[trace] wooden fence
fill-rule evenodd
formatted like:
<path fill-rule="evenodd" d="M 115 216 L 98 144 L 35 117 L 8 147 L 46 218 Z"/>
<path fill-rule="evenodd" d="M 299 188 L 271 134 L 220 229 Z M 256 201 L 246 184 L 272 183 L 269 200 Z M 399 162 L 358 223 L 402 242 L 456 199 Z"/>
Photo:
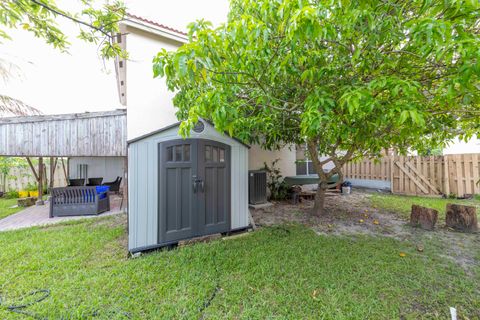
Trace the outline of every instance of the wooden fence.
<path fill-rule="evenodd" d="M 25 167 L 13 167 L 6 178 L 6 182 L 5 191 L 9 191 L 14 190 L 16 191 L 23 190 L 28 187 L 29 184 L 34 186 L 37 182 L 30 168 L 27 166 Z M 54 175 L 54 187 L 63 187 L 67 184 L 62 166 L 61 161 L 59 160 L 56 167 Z M 47 182 L 50 182 L 50 173 L 49 164 L 46 164 L 45 169 L 45 173 L 47 178 Z M 0 177 L 0 181 L 2 185 L 0 186 L 0 190 L 4 189 L 3 182 L 3 177 Z"/>
<path fill-rule="evenodd" d="M 455 194 L 458 197 L 464 197 L 465 195 L 480 194 L 480 154 L 463 154 L 459 155 L 429 156 L 424 157 L 416 156 L 397 156 L 385 157 L 378 160 L 368 159 L 347 163 L 344 168 L 345 179 L 358 179 L 390 181 L 391 189 L 392 193 L 398 194 L 415 195 L 428 195 L 435 196 Z"/>

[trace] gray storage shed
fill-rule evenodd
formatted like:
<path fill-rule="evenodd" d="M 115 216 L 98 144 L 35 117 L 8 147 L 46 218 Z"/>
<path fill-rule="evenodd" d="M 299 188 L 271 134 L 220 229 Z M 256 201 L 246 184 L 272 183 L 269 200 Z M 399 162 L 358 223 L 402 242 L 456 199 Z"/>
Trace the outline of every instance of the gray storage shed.
<path fill-rule="evenodd" d="M 218 132 L 206 121 L 199 121 L 188 139 L 182 139 L 178 132 L 178 123 L 132 140 L 128 142 L 128 183 L 129 251 L 136 252 L 151 249 L 175 243 L 182 240 L 204 235 L 227 232 L 248 227 L 248 146 L 237 140 Z"/>

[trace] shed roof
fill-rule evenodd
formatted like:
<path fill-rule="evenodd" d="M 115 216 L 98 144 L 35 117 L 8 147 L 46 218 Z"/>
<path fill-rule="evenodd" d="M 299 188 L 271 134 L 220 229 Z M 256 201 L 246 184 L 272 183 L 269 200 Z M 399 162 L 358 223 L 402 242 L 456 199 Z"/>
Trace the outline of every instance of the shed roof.
<path fill-rule="evenodd" d="M 14 117 L 0 118 L 0 156 L 26 156 L 47 157 L 51 156 L 68 157 L 126 156 L 126 141 L 127 133 L 125 108 L 111 111 L 78 113 L 54 115 L 41 115 Z"/>
<path fill-rule="evenodd" d="M 128 144 L 134 143 L 152 136 L 178 126 L 182 123 L 181 122 L 177 122 L 167 126 L 151 132 L 132 139 L 128 140 Z M 231 139 L 235 140 L 236 141 L 244 146 L 248 148 L 250 148 L 251 147 L 247 144 L 246 144 L 239 139 L 234 137 L 232 137 L 226 132 L 224 132 L 225 135 Z M 212 123 L 206 120 L 202 119 L 203 122 L 212 127 L 213 127 Z"/>

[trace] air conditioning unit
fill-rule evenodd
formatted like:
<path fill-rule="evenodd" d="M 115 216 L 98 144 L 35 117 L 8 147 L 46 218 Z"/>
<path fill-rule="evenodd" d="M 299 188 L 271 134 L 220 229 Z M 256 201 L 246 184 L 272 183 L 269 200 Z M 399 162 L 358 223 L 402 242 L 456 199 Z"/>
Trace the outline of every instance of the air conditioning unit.
<path fill-rule="evenodd" d="M 267 175 L 266 171 L 258 170 L 249 171 L 249 204 L 255 205 L 258 204 L 262 204 L 267 202 Z"/>

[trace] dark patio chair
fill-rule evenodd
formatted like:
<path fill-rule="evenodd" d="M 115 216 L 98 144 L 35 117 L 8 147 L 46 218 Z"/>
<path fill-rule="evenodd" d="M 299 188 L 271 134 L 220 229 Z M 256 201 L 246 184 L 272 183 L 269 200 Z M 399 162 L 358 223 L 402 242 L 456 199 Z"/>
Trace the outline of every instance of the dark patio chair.
<path fill-rule="evenodd" d="M 110 187 L 110 191 L 115 192 L 119 192 L 120 190 L 120 186 L 122 179 L 121 177 L 117 176 L 117 177 L 114 181 L 108 182 L 103 183 L 102 185 L 108 186 Z"/>
<path fill-rule="evenodd" d="M 88 178 L 88 183 L 85 185 L 90 186 L 98 186 L 102 185 L 103 177 L 99 177 L 95 178 Z"/>
<path fill-rule="evenodd" d="M 83 179 L 69 179 L 68 187 L 69 185 L 69 187 L 80 186 L 84 186 L 85 182 L 85 179 L 81 178 Z"/>

